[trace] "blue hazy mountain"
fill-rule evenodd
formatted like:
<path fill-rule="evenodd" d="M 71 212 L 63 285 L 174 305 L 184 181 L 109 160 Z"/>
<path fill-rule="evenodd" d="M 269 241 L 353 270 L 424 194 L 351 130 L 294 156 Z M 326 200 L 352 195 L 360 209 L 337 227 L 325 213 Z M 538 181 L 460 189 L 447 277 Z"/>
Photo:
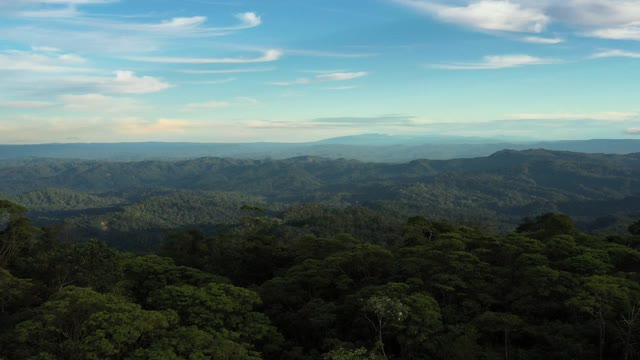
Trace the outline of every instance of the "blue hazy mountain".
<path fill-rule="evenodd" d="M 17 160 L 33 158 L 89 159 L 122 161 L 164 159 L 187 159 L 203 157 L 226 157 L 248 159 L 283 159 L 301 156 L 316 156 L 336 159 L 341 158 L 381 162 L 403 162 L 420 159 L 444 160 L 458 158 L 470 158 L 487 156 L 499 151 L 508 149 L 513 150 L 539 149 L 593 153 L 626 154 L 640 152 L 640 140 L 626 139 L 608 140 L 540 141 L 512 138 L 489 138 L 442 136 L 394 136 L 378 134 L 366 134 L 328 139 L 316 142 L 300 143 L 162 143 L 158 142 L 138 143 L 89 143 L 22 145 L 0 145 L 0 160 Z"/>

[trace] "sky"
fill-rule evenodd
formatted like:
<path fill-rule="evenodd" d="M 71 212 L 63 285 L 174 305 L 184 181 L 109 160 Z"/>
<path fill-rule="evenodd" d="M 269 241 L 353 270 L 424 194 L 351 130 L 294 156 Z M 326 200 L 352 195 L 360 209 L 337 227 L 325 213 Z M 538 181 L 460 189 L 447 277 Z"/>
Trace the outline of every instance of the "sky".
<path fill-rule="evenodd" d="M 0 0 L 0 144 L 38 143 L 162 141 L 224 142 L 299 142 L 366 133 L 425 135 L 445 135 L 542 140 L 640 137 L 640 0 L 625 0 L 151 0 Z"/>

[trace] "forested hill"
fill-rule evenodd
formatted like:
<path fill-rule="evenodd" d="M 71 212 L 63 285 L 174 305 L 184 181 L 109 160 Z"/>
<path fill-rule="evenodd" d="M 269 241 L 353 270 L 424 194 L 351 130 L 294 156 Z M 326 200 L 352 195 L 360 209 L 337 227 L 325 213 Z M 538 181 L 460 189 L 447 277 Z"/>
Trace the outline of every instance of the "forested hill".
<path fill-rule="evenodd" d="M 105 231 L 130 232 L 181 228 L 185 226 L 207 228 L 222 223 L 237 223 L 244 215 L 240 208 L 244 205 L 257 206 L 274 213 L 309 204 L 335 209 L 363 206 L 391 217 L 423 216 L 468 225 L 482 224 L 501 230 L 511 230 L 524 217 L 554 211 L 573 215 L 583 230 L 619 230 L 640 212 L 640 154 L 610 155 L 530 150 L 526 151 L 502 151 L 485 158 L 440 161 L 418 160 L 403 164 L 369 163 L 350 160 L 333 160 L 308 156 L 282 160 L 254 160 L 211 158 L 177 161 L 112 162 L 106 161 L 32 160 L 13 162 L 0 168 L 0 196 L 26 206 L 37 224 L 66 221 L 76 227 L 91 228 L 90 235 L 105 239 Z"/>
<path fill-rule="evenodd" d="M 177 232 L 167 238 L 158 254 L 140 256 L 119 252 L 97 241 L 63 236 L 57 227 L 36 228 L 31 225 L 23 207 L 0 200 L 0 250 L 0 358 L 5 360 L 44 359 L 167 360 L 171 359 L 286 360 L 401 360 L 438 359 L 463 360 L 512 359 L 530 360 L 545 359 L 637 359 L 640 284 L 640 221 L 628 224 L 628 232 L 604 237 L 578 232 L 569 216 L 549 213 L 523 222 L 515 232 L 503 235 L 414 217 L 381 227 L 379 221 L 363 225 L 347 215 L 330 222 L 318 213 L 296 224 L 267 216 L 247 219 L 245 224 L 213 236 L 199 231 Z M 322 224 L 322 232 L 342 231 L 344 224 L 372 230 L 372 235 L 363 233 L 319 236 L 310 223 Z M 387 240 L 373 242 L 382 234 Z"/>
<path fill-rule="evenodd" d="M 224 191 L 239 191 L 276 197 L 311 191 L 346 191 L 386 185 L 401 185 L 420 182 L 456 184 L 477 181 L 485 183 L 499 181 L 522 182 L 530 186 L 533 192 L 537 188 L 556 188 L 583 195 L 605 192 L 609 195 L 630 195 L 638 184 L 640 171 L 640 154 L 618 155 L 586 154 L 540 150 L 516 151 L 505 150 L 484 158 L 465 159 L 442 161 L 418 160 L 402 164 L 367 163 L 350 160 L 332 160 L 309 156 L 280 160 L 247 160 L 212 158 L 178 161 L 111 162 L 103 161 L 37 160 L 20 162 L 0 168 L 0 189 L 7 193 L 17 193 L 48 188 L 65 188 L 89 192 L 120 191 L 137 187 L 160 187 Z"/>

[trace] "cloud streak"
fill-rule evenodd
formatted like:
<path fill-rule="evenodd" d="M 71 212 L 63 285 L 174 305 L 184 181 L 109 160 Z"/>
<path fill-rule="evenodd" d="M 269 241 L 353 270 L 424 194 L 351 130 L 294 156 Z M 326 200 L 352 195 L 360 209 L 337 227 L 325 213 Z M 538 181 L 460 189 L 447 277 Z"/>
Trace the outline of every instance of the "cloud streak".
<path fill-rule="evenodd" d="M 640 52 L 633 52 L 621 50 L 606 50 L 592 55 L 592 58 L 609 58 L 613 57 L 634 58 L 640 58 Z"/>
<path fill-rule="evenodd" d="M 63 104 L 63 108 L 68 111 L 91 112 L 124 113 L 144 109 L 145 107 L 135 99 L 129 98 L 107 96 L 100 94 L 82 94 L 78 95 L 74 94 L 59 95 L 59 99 Z"/>
<path fill-rule="evenodd" d="M 228 108 L 233 107 L 239 107 L 252 106 L 257 104 L 258 102 L 256 99 L 247 97 L 240 97 L 230 101 L 211 101 L 199 103 L 190 103 L 184 106 L 183 111 L 190 111 L 211 110 Z"/>
<path fill-rule="evenodd" d="M 142 62 L 176 64 L 243 64 L 260 63 L 273 62 L 279 60 L 283 54 L 281 50 L 271 49 L 263 52 L 262 56 L 251 58 L 193 58 L 171 57 L 131 57 L 125 58 L 128 60 Z"/>
<path fill-rule="evenodd" d="M 553 59 L 541 58 L 528 55 L 496 55 L 484 57 L 483 61 L 474 63 L 462 63 L 440 64 L 433 64 L 429 66 L 437 69 L 454 70 L 490 70 L 512 68 L 534 65 L 541 65 L 557 63 L 557 61 Z"/>
<path fill-rule="evenodd" d="M 0 109 L 4 108 L 7 109 L 35 109 L 46 108 L 51 107 L 56 105 L 55 103 L 46 101 L 7 101 L 5 102 L 0 102 Z"/>
<path fill-rule="evenodd" d="M 552 38 L 533 36 L 530 36 L 522 38 L 523 41 L 531 43 L 542 44 L 547 44 L 551 45 L 558 44 L 565 42 L 565 39 L 561 38 Z"/>
<path fill-rule="evenodd" d="M 0 53 L 0 71 L 27 72 L 52 73 L 68 73 L 91 72 L 96 69 L 81 67 L 77 65 L 87 63 L 87 60 L 74 54 L 70 54 L 52 55 L 26 51 L 10 50 Z"/>
<path fill-rule="evenodd" d="M 339 72 L 333 73 L 320 74 L 313 77 L 305 78 L 300 78 L 292 81 L 280 82 L 275 82 L 271 84 L 281 86 L 304 85 L 316 83 L 346 81 L 364 77 L 369 74 L 366 72 Z"/>
<path fill-rule="evenodd" d="M 213 70 L 196 70 L 194 69 L 178 70 L 178 72 L 186 74 L 228 74 L 243 73 L 266 72 L 273 71 L 275 68 L 247 68 L 245 69 L 235 69 Z"/>
<path fill-rule="evenodd" d="M 413 9 L 433 16 L 442 21 L 478 29 L 513 32 L 524 32 L 541 33 L 552 20 L 542 10 L 532 7 L 527 7 L 515 1 L 497 0 L 485 0 L 472 2 L 465 6 L 451 6 L 427 0 L 395 0 L 395 2 Z"/>
<path fill-rule="evenodd" d="M 604 121 L 619 122 L 637 119 L 640 115 L 639 113 L 631 112 L 602 112 L 598 113 L 526 113 L 509 115 L 508 118 L 514 120 L 585 120 Z"/>
<path fill-rule="evenodd" d="M 433 17 L 443 22 L 451 23 L 482 31 L 543 33 L 552 22 L 561 23 L 578 34 L 583 36 L 617 40 L 640 40 L 640 2 L 632 0 L 461 0 L 452 5 L 443 0 L 388 0 Z M 557 44 L 560 39 L 541 37 L 524 37 L 524 41 L 545 44 Z"/>

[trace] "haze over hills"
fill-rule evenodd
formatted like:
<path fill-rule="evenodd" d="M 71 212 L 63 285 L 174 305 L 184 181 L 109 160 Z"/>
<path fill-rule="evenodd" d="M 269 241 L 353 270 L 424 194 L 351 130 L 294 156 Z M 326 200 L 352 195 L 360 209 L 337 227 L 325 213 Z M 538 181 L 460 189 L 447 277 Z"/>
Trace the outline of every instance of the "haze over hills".
<path fill-rule="evenodd" d="M 145 231 L 149 234 L 185 227 L 209 228 L 217 224 L 238 222 L 244 215 L 240 210 L 245 204 L 277 213 L 295 207 L 317 206 L 329 209 L 342 209 L 361 206 L 384 213 L 391 219 L 418 215 L 469 225 L 483 224 L 498 230 L 511 230 L 524 217 L 554 211 L 570 214 L 591 230 L 619 229 L 632 217 L 640 213 L 640 154 L 612 155 L 536 150 L 521 151 L 503 150 L 488 157 L 450 160 L 416 160 L 404 163 L 376 163 L 305 156 L 281 160 L 262 160 L 215 158 L 203 158 L 188 160 L 125 162 L 90 160 L 39 159 L 11 162 L 0 168 L 0 188 L 6 198 L 29 208 L 34 219 L 40 223 L 55 223 L 65 221 L 73 227 L 86 230 L 93 236 L 107 240 L 122 233 Z M 130 245 L 134 236 L 125 236 Z"/>
<path fill-rule="evenodd" d="M 15 160 L 31 158 L 54 158 L 125 161 L 160 159 L 190 159 L 202 157 L 228 157 L 246 159 L 285 159 L 300 156 L 317 156 L 335 159 L 343 158 L 364 161 L 389 162 L 403 162 L 420 159 L 444 160 L 448 159 L 482 157 L 507 149 L 517 150 L 538 149 L 592 153 L 626 154 L 640 152 L 640 140 L 624 139 L 606 139 L 559 141 L 537 141 L 513 138 L 490 138 L 443 136 L 395 136 L 375 134 L 341 137 L 306 143 L 167 143 L 159 142 L 133 143 L 88 143 L 21 145 L 0 145 L 0 160 Z"/>

